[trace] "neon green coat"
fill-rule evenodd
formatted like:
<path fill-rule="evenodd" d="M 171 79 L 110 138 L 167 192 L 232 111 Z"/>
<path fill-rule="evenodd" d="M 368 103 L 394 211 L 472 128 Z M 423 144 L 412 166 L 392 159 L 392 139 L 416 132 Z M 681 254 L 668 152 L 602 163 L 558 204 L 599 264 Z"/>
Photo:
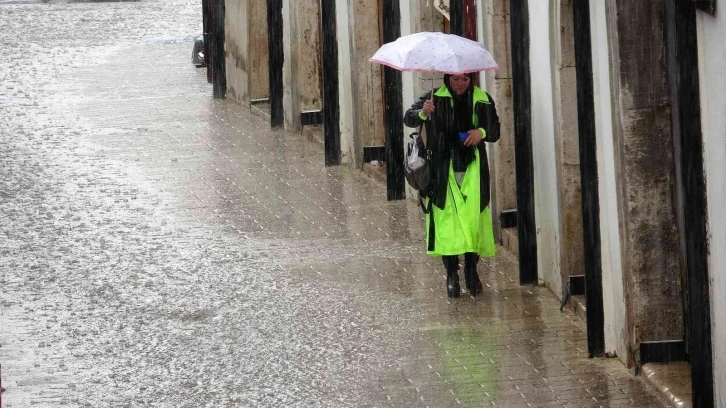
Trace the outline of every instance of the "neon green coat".
<path fill-rule="evenodd" d="M 459 255 L 469 252 L 476 253 L 483 257 L 492 257 L 496 255 L 496 246 L 493 233 L 490 208 L 486 207 L 484 211 L 480 211 L 480 188 L 479 153 L 475 149 L 475 160 L 468 166 L 463 179 L 461 188 L 457 184 L 452 165 L 450 164 L 447 196 L 445 206 L 441 209 L 434 205 L 429 206 L 431 212 L 426 216 L 427 248 L 432 235 L 435 240 L 434 251 L 426 251 L 431 256 L 454 255 Z M 432 226 L 435 230 L 431 233 Z"/>
<path fill-rule="evenodd" d="M 481 187 L 480 156 L 478 149 L 475 149 L 475 160 L 470 163 L 466 170 L 461 187 L 458 186 L 453 169 L 453 165 L 449 163 L 447 194 L 444 209 L 440 208 L 435 205 L 427 205 L 430 211 L 426 218 L 427 253 L 432 256 L 459 255 L 469 252 L 476 253 L 483 257 L 492 257 L 496 255 L 496 246 L 493 234 L 490 210 L 488 206 L 482 211 L 480 205 L 481 196 L 480 191 Z M 475 87 L 474 94 L 474 105 L 479 101 L 488 102 L 488 96 L 482 91 Z M 443 86 L 435 96 L 450 97 L 447 89 Z M 476 127 L 478 120 L 475 114 L 473 121 Z M 434 245 L 430 245 L 431 238 L 435 240 Z M 481 129 L 484 136 L 486 136 L 485 130 Z"/>

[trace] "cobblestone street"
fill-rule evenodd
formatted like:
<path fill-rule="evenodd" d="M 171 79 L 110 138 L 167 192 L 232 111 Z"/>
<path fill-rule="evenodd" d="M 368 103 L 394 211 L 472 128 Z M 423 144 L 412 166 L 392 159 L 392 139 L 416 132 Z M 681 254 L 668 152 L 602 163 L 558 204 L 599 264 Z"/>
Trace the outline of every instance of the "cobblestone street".
<path fill-rule="evenodd" d="M 193 38 L 201 33 L 201 4 L 195 1 L 166 0 L 114 3 L 25 3 L 0 0 L 0 321 L 3 408 L 46 407 L 453 407 L 503 406 L 508 407 L 663 407 L 665 402 L 617 359 L 587 359 L 584 325 L 571 311 L 560 312 L 558 300 L 546 288 L 518 286 L 516 258 L 502 250 L 498 257 L 478 264 L 485 287 L 482 298 L 447 299 L 441 261 L 425 256 L 422 213 L 413 201 L 386 202 L 385 186 L 349 167 L 324 167 L 323 147 L 296 134 L 270 131 L 268 123 L 231 101 L 214 101 L 204 73 L 190 63 Z"/>

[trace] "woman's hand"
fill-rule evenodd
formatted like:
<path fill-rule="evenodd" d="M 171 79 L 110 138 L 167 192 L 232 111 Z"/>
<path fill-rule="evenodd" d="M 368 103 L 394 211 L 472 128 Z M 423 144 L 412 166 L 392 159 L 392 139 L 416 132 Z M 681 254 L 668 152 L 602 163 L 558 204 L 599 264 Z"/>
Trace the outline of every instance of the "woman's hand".
<path fill-rule="evenodd" d="M 466 140 L 465 138 L 464 145 L 467 146 L 475 146 L 477 145 L 482 141 L 483 137 L 482 131 L 479 129 L 473 129 L 468 132 L 468 136 Z"/>
<path fill-rule="evenodd" d="M 435 111 L 435 107 L 432 101 L 433 100 L 427 100 L 424 104 L 422 109 L 422 113 L 427 117 L 428 117 Z"/>

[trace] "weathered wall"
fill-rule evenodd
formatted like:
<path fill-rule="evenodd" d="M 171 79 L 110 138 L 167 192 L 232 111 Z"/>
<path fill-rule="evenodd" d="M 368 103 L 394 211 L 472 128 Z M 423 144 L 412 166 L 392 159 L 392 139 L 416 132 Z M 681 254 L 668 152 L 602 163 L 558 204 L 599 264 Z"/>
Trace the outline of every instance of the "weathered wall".
<path fill-rule="evenodd" d="M 267 98 L 269 93 L 268 51 L 266 2 L 262 1 L 236 0 L 225 0 L 225 50 L 228 92 L 228 97 L 244 104 L 248 104 L 250 99 Z"/>
<path fill-rule="evenodd" d="M 537 231 L 538 272 L 540 278 L 557 296 L 562 294 L 562 282 L 560 274 L 560 249 L 558 189 L 556 165 L 555 134 L 553 103 L 552 61 L 550 25 L 552 21 L 550 17 L 550 8 L 548 2 L 540 0 L 529 0 L 530 50 L 529 57 L 531 81 L 531 104 L 533 156 L 534 162 L 535 216 Z"/>
<path fill-rule="evenodd" d="M 249 42 L 247 28 L 247 0 L 225 0 L 225 52 L 227 83 L 227 97 L 242 103 L 249 103 L 248 90 L 248 82 L 247 47 Z"/>
<path fill-rule="evenodd" d="M 581 183 L 580 172 L 578 115 L 577 104 L 577 83 L 574 46 L 574 26 L 572 0 L 551 0 L 551 14 L 555 19 L 551 27 L 554 40 L 553 101 L 555 116 L 555 144 L 557 169 L 560 222 L 559 227 L 562 241 L 560 255 L 562 281 L 566 284 L 570 275 L 584 275 L 584 250 Z"/>
<path fill-rule="evenodd" d="M 299 111 L 298 82 L 297 68 L 296 70 L 298 56 L 297 47 L 297 6 L 298 2 L 294 0 L 282 0 L 283 6 L 282 10 L 283 26 L 283 99 L 284 121 L 284 128 L 287 130 L 301 131 L 300 121 Z"/>
<path fill-rule="evenodd" d="M 516 179 L 514 147 L 514 129 L 511 61 L 509 0 L 481 0 L 479 7 L 482 12 L 483 28 L 481 37 L 485 46 L 493 55 L 499 65 L 499 70 L 487 72 L 486 76 L 486 89 L 495 101 L 501 125 L 501 139 L 491 147 L 491 161 L 490 165 L 493 182 L 492 203 L 493 214 L 498 214 L 504 210 L 516 209 Z M 493 221 L 498 233 L 499 217 L 494 216 Z"/>
<path fill-rule="evenodd" d="M 614 27 L 614 21 L 608 21 L 608 8 L 604 2 L 590 2 L 591 38 L 593 61 L 593 88 L 596 131 L 601 243 L 605 345 L 605 353 L 616 354 L 627 365 L 629 357 L 626 332 L 626 304 L 624 295 L 622 261 L 620 235 L 620 222 L 618 176 L 613 131 L 613 108 L 610 52 L 617 54 L 617 42 L 609 42 L 609 31 Z"/>
<path fill-rule="evenodd" d="M 707 186 L 709 229 L 709 271 L 711 275 L 711 321 L 715 407 L 726 407 L 726 322 L 726 254 L 723 250 L 726 246 L 726 208 L 722 203 L 726 202 L 726 106 L 726 72 L 723 67 L 726 63 L 726 15 L 722 11 L 715 17 L 699 12 L 698 21 L 699 64 L 700 72 L 702 108 L 702 125 L 704 140 L 704 156 Z"/>
<path fill-rule="evenodd" d="M 322 110 L 322 91 L 320 29 L 320 6 L 318 2 L 302 2 L 291 0 L 283 0 L 283 35 L 285 46 L 283 77 L 284 92 L 285 128 L 296 131 L 301 131 L 300 115 L 301 111 Z"/>
<path fill-rule="evenodd" d="M 318 2 L 295 1 L 294 5 L 297 17 L 296 31 L 297 47 L 297 65 L 299 104 L 301 110 L 318 110 L 322 109 L 321 92 L 321 69 L 320 58 L 321 54 L 320 41 L 320 10 Z"/>
<path fill-rule="evenodd" d="M 354 102 L 354 108 L 357 112 L 356 137 L 360 138 L 363 146 L 380 146 L 385 144 L 385 132 L 383 92 L 383 70 L 381 65 L 372 63 L 369 60 L 380 47 L 379 32 L 379 11 L 376 3 L 369 0 L 352 0 L 351 5 L 351 11 L 354 17 L 354 22 L 351 28 L 352 44 L 351 49 L 353 58 L 351 68 L 356 77 L 357 87 L 357 98 Z"/>
<path fill-rule="evenodd" d="M 260 0 L 248 0 L 248 16 L 247 27 L 249 39 L 248 50 L 248 55 L 249 95 L 250 99 L 269 98 L 269 56 L 267 22 L 267 12 L 266 1 Z"/>
<path fill-rule="evenodd" d="M 619 84 L 616 88 L 615 114 L 619 119 L 616 129 L 620 178 L 623 229 L 621 237 L 624 265 L 624 284 L 628 307 L 628 338 L 633 351 L 641 341 L 683 339 L 683 314 L 680 275 L 679 243 L 673 198 L 675 183 L 673 144 L 671 133 L 665 42 L 663 37 L 664 13 L 662 2 L 657 0 L 640 1 L 614 0 L 616 16 L 615 29 L 618 47 L 613 56 L 613 64 Z"/>
<path fill-rule="evenodd" d="M 350 24 L 350 13 L 352 13 L 347 0 L 336 0 L 336 14 L 338 53 L 339 95 L 340 117 L 339 122 L 340 130 L 341 164 L 355 164 L 355 160 L 351 157 L 354 153 L 355 140 L 356 136 L 354 126 L 354 120 L 355 101 L 353 91 L 353 74 L 351 68 L 352 55 L 351 40 L 353 27 Z"/>

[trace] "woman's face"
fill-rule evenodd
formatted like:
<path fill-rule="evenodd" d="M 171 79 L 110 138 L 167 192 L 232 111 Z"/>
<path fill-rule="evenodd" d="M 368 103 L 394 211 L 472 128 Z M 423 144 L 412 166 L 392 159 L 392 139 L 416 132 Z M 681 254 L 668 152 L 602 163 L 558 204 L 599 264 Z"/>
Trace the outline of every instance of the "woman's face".
<path fill-rule="evenodd" d="M 460 95 L 466 92 L 469 87 L 470 82 L 470 78 L 466 75 L 451 75 L 449 82 L 454 93 Z"/>

